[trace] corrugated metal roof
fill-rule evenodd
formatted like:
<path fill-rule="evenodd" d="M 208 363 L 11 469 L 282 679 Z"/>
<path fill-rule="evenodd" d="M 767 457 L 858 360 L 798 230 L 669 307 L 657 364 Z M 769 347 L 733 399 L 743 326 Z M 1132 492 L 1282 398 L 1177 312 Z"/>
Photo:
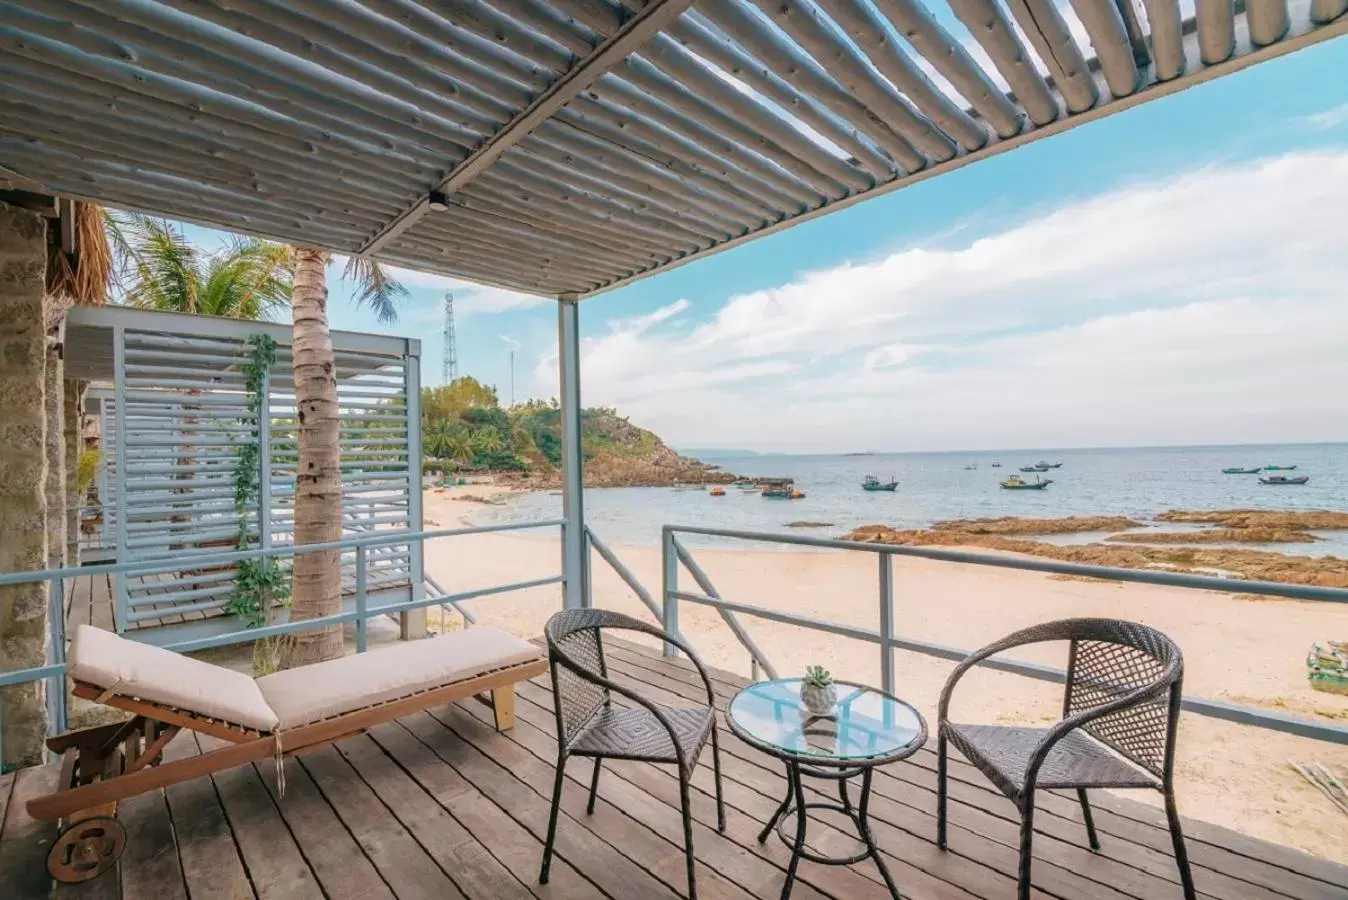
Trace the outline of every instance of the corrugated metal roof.
<path fill-rule="evenodd" d="M 1348 31 L 1348 0 L 1197 0 L 1195 16 L 1182 20 L 1179 0 L 1004 0 L 952 0 L 938 9 L 914 0 L 698 0 L 445 0 L 1 0 L 0 25 L 0 167 L 45 190 L 348 254 L 365 253 L 396 264 L 543 295 L 589 295 L 1260 61 Z"/>

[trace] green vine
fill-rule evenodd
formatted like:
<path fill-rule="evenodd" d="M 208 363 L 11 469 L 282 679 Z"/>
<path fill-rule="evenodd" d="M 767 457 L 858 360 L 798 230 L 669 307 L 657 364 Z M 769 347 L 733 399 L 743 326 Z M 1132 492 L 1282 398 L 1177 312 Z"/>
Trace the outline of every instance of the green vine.
<path fill-rule="evenodd" d="M 276 341 L 267 334 L 256 333 L 245 339 L 252 353 L 242 369 L 245 381 L 245 414 L 239 421 L 248 436 L 238 445 L 233 474 L 234 504 L 238 519 L 237 550 L 247 550 L 253 547 L 253 537 L 248 526 L 248 513 L 259 505 L 261 471 L 260 420 L 268 400 L 263 396 L 267 373 L 276 361 Z M 237 565 L 234 591 L 226 608 L 229 613 L 241 617 L 249 628 L 265 625 L 268 610 L 275 604 L 287 605 L 290 598 L 290 572 L 271 557 L 239 561 Z M 260 527 L 266 527 L 266 512 L 260 512 Z"/>

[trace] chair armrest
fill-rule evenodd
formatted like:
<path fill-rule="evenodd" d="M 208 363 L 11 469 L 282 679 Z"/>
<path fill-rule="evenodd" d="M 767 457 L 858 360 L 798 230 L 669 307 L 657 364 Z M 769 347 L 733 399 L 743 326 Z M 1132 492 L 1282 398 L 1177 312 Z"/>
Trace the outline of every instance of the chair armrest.
<path fill-rule="evenodd" d="M 1067 716 L 1050 728 L 1036 747 L 1027 764 L 1023 784 L 1028 792 L 1034 787 L 1040 769 L 1048 754 L 1056 744 L 1070 733 L 1094 720 L 1138 706 L 1171 690 L 1171 681 L 1162 678 L 1107 703 Z"/>
<path fill-rule="evenodd" d="M 959 663 L 951 673 L 942 689 L 938 705 L 938 731 L 947 719 L 948 708 L 955 686 L 968 671 L 984 660 L 1010 649 L 1036 643 L 1047 642 L 1057 638 L 1045 638 L 1040 635 L 1038 627 L 1032 627 L 1009 635 L 972 653 Z"/>
<path fill-rule="evenodd" d="M 601 627 L 606 630 L 616 629 L 637 631 L 657 638 L 676 647 L 686 655 L 694 665 L 700 676 L 707 693 L 707 703 L 714 709 L 716 705 L 714 691 L 708 671 L 698 656 L 684 639 L 670 634 L 663 629 L 622 614 L 610 613 L 609 615 L 617 620 Z"/>

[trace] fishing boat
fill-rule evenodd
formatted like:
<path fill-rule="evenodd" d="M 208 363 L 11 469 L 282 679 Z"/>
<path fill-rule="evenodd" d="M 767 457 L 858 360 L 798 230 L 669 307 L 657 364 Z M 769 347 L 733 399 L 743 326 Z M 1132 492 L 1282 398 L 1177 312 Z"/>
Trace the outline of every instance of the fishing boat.
<path fill-rule="evenodd" d="M 1028 481 L 1022 478 L 1018 475 L 1013 474 L 1005 480 L 1001 481 L 1000 485 L 1003 489 L 1020 490 L 1040 490 L 1044 489 L 1053 482 L 1049 479 L 1036 478 L 1033 482 Z"/>
<path fill-rule="evenodd" d="M 887 482 L 883 482 L 874 475 L 867 475 L 862 484 L 863 489 L 867 491 L 881 491 L 894 492 L 898 484 L 897 480 L 892 478 Z"/>
<path fill-rule="evenodd" d="M 966 471 L 977 470 L 977 464 L 969 464 L 963 467 Z"/>
<path fill-rule="evenodd" d="M 1299 476 L 1293 477 L 1278 475 L 1271 475 L 1258 478 L 1261 484 L 1278 486 L 1287 485 L 1304 485 L 1310 480 L 1309 476 Z"/>
<path fill-rule="evenodd" d="M 1298 469 L 1297 465 L 1284 466 L 1276 465 L 1264 465 L 1263 471 L 1271 472 L 1274 471 L 1292 471 Z"/>
<path fill-rule="evenodd" d="M 999 462 L 992 462 L 991 467 L 995 468 L 999 468 L 1003 465 Z"/>
<path fill-rule="evenodd" d="M 789 478 L 764 478 L 759 481 L 762 496 L 769 499 L 801 499 L 806 495 L 795 489 L 793 479 Z"/>
<path fill-rule="evenodd" d="M 726 495 L 726 490 L 722 487 L 718 486 L 714 487 L 710 490 L 710 496 L 717 497 L 722 497 Z"/>
<path fill-rule="evenodd" d="M 706 490 L 706 486 L 701 484 L 690 484 L 676 483 L 671 487 L 675 491 L 701 491 Z"/>
<path fill-rule="evenodd" d="M 1030 473 L 1042 473 L 1048 471 L 1049 466 L 1042 464 L 1032 465 L 1019 467 L 1021 472 Z"/>
<path fill-rule="evenodd" d="M 1062 462 L 1053 462 L 1053 463 L 1041 460 L 1036 465 L 1042 470 L 1044 470 L 1060 468 L 1063 464 Z"/>
<path fill-rule="evenodd" d="M 1230 475 L 1241 474 L 1259 474 L 1264 470 L 1260 467 L 1249 468 L 1235 467 L 1222 468 L 1222 473 Z"/>

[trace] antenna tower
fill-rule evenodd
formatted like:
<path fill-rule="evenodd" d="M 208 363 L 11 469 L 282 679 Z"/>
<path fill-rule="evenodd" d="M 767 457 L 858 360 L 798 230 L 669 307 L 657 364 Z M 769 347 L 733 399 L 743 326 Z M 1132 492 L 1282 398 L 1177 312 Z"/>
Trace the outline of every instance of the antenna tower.
<path fill-rule="evenodd" d="M 443 329 L 444 351 L 442 363 L 442 383 L 448 385 L 458 378 L 457 352 L 452 291 L 444 294 L 444 324 Z"/>

